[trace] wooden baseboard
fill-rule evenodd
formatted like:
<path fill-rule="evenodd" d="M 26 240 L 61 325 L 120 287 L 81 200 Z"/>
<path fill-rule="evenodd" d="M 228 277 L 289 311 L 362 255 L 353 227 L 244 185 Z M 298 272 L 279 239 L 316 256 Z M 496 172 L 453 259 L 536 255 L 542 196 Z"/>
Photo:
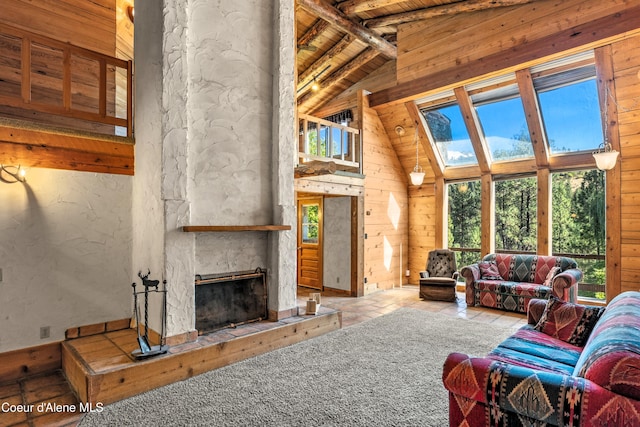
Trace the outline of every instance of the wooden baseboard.
<path fill-rule="evenodd" d="M 353 296 L 351 290 L 347 290 L 334 288 L 326 286 L 324 286 L 323 291 L 327 291 L 333 293 L 331 294 L 343 295 L 348 297 Z"/>
<path fill-rule="evenodd" d="M 62 364 L 61 359 L 61 342 L 55 342 L 42 345 L 1 353 L 0 354 L 0 382 L 11 381 L 15 381 L 30 376 L 61 369 Z"/>

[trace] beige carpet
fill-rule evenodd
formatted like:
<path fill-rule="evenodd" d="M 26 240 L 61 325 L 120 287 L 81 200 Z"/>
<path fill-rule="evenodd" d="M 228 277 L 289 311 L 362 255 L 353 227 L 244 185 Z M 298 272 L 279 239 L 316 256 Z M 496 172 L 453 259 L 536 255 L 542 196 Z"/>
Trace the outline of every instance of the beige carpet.
<path fill-rule="evenodd" d="M 296 426 L 442 426 L 448 424 L 448 397 L 441 380 L 443 362 L 450 352 L 457 351 L 482 356 L 515 330 L 413 309 L 403 308 L 389 314 L 211 372 L 106 406 L 102 412 L 88 414 L 81 420 L 81 426 Z"/>

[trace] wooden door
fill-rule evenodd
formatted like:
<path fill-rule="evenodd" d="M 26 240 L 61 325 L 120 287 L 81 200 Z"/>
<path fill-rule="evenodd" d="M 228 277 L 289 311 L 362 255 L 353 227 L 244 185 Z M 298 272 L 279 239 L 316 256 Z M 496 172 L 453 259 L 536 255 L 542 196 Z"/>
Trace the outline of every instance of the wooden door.
<path fill-rule="evenodd" d="M 323 286 L 322 275 L 322 252 L 323 248 L 322 241 L 323 198 L 321 197 L 298 199 L 298 244 L 297 267 L 297 275 L 298 285 L 301 286 L 322 290 Z"/>

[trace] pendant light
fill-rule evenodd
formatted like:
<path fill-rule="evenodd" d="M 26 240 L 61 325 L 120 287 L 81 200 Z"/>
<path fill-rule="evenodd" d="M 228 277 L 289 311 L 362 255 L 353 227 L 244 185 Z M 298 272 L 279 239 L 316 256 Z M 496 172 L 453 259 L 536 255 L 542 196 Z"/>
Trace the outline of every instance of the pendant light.
<path fill-rule="evenodd" d="M 425 174 L 423 170 L 419 165 L 419 159 L 418 144 L 419 142 L 417 124 L 415 130 L 415 135 L 416 157 L 416 164 L 413 170 L 410 174 L 411 184 L 418 186 L 422 184 L 424 179 Z"/>

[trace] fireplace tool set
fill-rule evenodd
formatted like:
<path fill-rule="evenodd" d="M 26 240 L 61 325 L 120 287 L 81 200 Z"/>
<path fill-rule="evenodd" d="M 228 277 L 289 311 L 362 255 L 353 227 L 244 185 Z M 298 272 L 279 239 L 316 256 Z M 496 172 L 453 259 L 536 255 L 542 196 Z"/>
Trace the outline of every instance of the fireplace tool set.
<path fill-rule="evenodd" d="M 138 276 L 142 281 L 144 291 L 136 292 L 136 282 L 132 283 L 137 336 L 138 343 L 140 348 L 133 351 L 132 354 L 136 359 L 143 359 L 162 354 L 165 354 L 168 350 L 168 346 L 164 344 L 165 337 L 166 317 L 166 280 L 163 281 L 163 289 L 159 290 L 159 280 L 149 280 L 150 270 L 145 276 L 139 271 Z M 162 293 L 162 328 L 160 336 L 160 344 L 151 346 L 149 342 L 148 311 L 149 293 Z M 140 320 L 138 298 L 138 294 L 144 294 L 144 335 L 140 335 Z"/>

